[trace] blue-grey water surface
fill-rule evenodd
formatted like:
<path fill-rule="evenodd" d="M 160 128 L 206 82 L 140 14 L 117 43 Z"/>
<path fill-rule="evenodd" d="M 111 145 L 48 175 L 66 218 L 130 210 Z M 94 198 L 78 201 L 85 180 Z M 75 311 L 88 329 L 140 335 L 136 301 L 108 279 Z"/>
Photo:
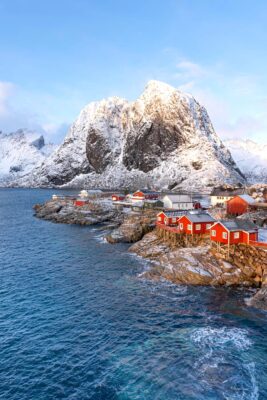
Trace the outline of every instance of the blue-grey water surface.
<path fill-rule="evenodd" d="M 221 399 L 238 400 L 267 399 L 267 329 L 265 312 L 246 307 L 243 299 L 249 294 L 240 289 L 191 287 L 177 286 L 162 282 L 158 283 L 142 280 L 137 276 L 148 266 L 145 262 L 127 253 L 127 245 L 108 245 L 101 237 L 102 233 L 94 228 L 57 224 L 33 218 L 32 205 L 49 198 L 54 191 L 46 190 L 0 189 L 0 398 L 4 400 L 50 400 L 65 399 L 80 400 L 91 399 L 118 400 L 135 399 L 158 400 Z"/>

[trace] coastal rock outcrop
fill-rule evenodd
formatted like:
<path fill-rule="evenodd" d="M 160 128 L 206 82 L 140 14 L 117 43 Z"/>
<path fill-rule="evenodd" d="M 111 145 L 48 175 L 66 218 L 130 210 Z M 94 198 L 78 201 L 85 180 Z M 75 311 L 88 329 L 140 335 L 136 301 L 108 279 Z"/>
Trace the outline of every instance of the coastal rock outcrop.
<path fill-rule="evenodd" d="M 123 219 L 122 215 L 119 211 L 106 207 L 102 203 L 89 202 L 86 205 L 79 207 L 74 206 L 73 201 L 66 199 L 60 199 L 58 200 L 50 200 L 43 204 L 38 204 L 34 206 L 35 214 L 36 217 L 54 222 L 60 223 L 84 225 L 91 225 L 103 223 L 111 223 L 113 228 L 121 224 Z"/>
<path fill-rule="evenodd" d="M 30 186 L 99 187 L 107 188 L 122 187 L 179 187 L 186 189 L 209 187 L 227 182 L 235 184 L 244 183 L 245 179 L 232 158 L 230 153 L 216 134 L 205 108 L 196 101 L 193 96 L 184 93 L 162 82 L 150 81 L 142 94 L 136 101 L 132 102 L 116 97 L 112 97 L 98 102 L 91 103 L 84 108 L 77 119 L 71 127 L 63 143 L 44 163 L 27 176 L 15 183 L 20 186 Z"/>
<path fill-rule="evenodd" d="M 132 214 L 124 217 L 123 223 L 116 229 L 115 229 L 110 233 L 106 236 L 106 240 L 110 243 L 114 244 L 115 243 L 123 242 L 128 243 L 133 243 L 141 240 L 143 236 L 155 228 L 155 212 L 147 212 L 142 215 L 134 215 Z"/>
<path fill-rule="evenodd" d="M 210 246 L 204 244 L 200 246 L 190 247 L 179 247 L 169 244 L 161 238 L 154 231 L 144 236 L 142 240 L 136 243 L 130 247 L 129 251 L 152 261 L 152 268 L 144 273 L 145 277 L 157 279 L 161 277 L 178 284 L 207 285 L 232 285 L 257 286 L 259 282 L 255 279 L 256 273 L 252 273 L 250 268 L 243 268 L 233 264 L 223 258 L 215 257 L 210 251 Z"/>

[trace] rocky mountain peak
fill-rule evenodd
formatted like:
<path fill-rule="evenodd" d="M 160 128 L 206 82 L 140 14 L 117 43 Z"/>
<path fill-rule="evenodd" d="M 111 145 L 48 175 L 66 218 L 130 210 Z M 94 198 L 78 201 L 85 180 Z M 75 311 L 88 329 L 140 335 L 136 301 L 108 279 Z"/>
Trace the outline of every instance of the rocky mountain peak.
<path fill-rule="evenodd" d="M 156 96 L 160 96 L 165 97 L 174 93 L 175 91 L 176 93 L 176 89 L 170 85 L 164 82 L 156 80 L 150 80 L 146 85 L 142 95 L 141 96 L 141 97 L 145 95 Z"/>
<path fill-rule="evenodd" d="M 105 187 L 109 188 L 120 187 L 150 186 L 159 187 L 204 188 L 222 183 L 237 183 L 244 182 L 244 178 L 238 169 L 230 154 L 215 132 L 206 110 L 191 96 L 183 93 L 165 83 L 157 81 L 149 81 L 140 97 L 136 101 L 130 102 L 118 97 L 112 97 L 96 102 L 92 102 L 85 107 L 71 127 L 63 143 L 56 152 L 52 155 L 24 181 L 25 185 L 38 186 L 65 185 L 70 186 Z"/>

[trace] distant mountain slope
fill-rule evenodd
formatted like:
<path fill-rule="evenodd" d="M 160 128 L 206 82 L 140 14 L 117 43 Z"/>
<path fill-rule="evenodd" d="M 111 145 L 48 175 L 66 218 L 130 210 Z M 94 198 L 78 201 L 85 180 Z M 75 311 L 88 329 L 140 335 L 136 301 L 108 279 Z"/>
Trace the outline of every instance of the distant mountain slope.
<path fill-rule="evenodd" d="M 206 188 L 223 183 L 231 183 L 235 184 L 244 182 L 244 178 L 232 158 L 229 152 L 215 132 L 205 108 L 198 103 L 191 95 L 185 94 L 162 82 L 150 81 L 141 96 L 134 102 L 115 97 L 100 101 L 91 103 L 85 107 L 71 127 L 62 145 L 36 169 L 26 177 L 17 182 L 18 185 L 27 186 L 103 187 L 108 188 L 125 186 L 130 187 L 144 186 L 157 187 L 180 187 L 186 189 Z"/>
<path fill-rule="evenodd" d="M 249 139 L 244 140 L 228 140 L 224 141 L 224 143 L 231 153 L 235 161 L 247 178 L 250 183 L 267 183 L 267 142 L 265 145 L 261 145 Z"/>
<path fill-rule="evenodd" d="M 27 176 L 35 167 L 43 162 L 56 148 L 56 146 L 50 144 L 46 145 L 43 136 L 35 132 L 22 129 L 9 134 L 0 133 L 0 186 L 10 184 L 26 174 Z"/>

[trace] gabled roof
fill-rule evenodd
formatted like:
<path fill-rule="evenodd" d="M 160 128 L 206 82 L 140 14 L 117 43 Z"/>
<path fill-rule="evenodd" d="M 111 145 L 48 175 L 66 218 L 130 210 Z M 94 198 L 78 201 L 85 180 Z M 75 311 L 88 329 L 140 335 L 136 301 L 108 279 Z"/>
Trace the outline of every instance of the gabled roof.
<path fill-rule="evenodd" d="M 133 194 L 137 193 L 141 193 L 145 195 L 159 195 L 159 192 L 152 191 L 146 190 L 136 190 Z"/>
<path fill-rule="evenodd" d="M 255 203 L 255 200 L 250 196 L 246 194 L 241 195 L 237 196 L 239 197 L 245 201 L 247 203 L 251 205 Z"/>
<path fill-rule="evenodd" d="M 161 211 L 156 215 L 162 214 L 162 213 L 168 217 L 177 217 L 185 215 L 186 212 L 184 211 Z"/>
<path fill-rule="evenodd" d="M 165 194 L 162 198 L 167 197 L 173 202 L 192 202 L 191 197 L 190 195 L 186 194 Z"/>
<path fill-rule="evenodd" d="M 239 195 L 245 194 L 244 193 L 245 189 L 244 188 L 228 189 L 218 188 L 214 188 L 211 193 L 211 196 L 216 196 L 233 197 Z"/>
<path fill-rule="evenodd" d="M 256 225 L 252 222 L 248 220 L 234 219 L 236 220 L 222 220 L 217 222 L 220 223 L 229 231 L 240 231 L 253 232 L 257 230 L 258 229 Z"/>
<path fill-rule="evenodd" d="M 187 213 L 185 216 L 193 223 L 211 223 L 216 221 L 210 214 L 206 213 Z"/>
<path fill-rule="evenodd" d="M 143 195 L 146 193 L 142 192 L 144 191 L 138 190 L 136 191 L 132 194 L 133 196 L 137 194 L 142 194 Z"/>

